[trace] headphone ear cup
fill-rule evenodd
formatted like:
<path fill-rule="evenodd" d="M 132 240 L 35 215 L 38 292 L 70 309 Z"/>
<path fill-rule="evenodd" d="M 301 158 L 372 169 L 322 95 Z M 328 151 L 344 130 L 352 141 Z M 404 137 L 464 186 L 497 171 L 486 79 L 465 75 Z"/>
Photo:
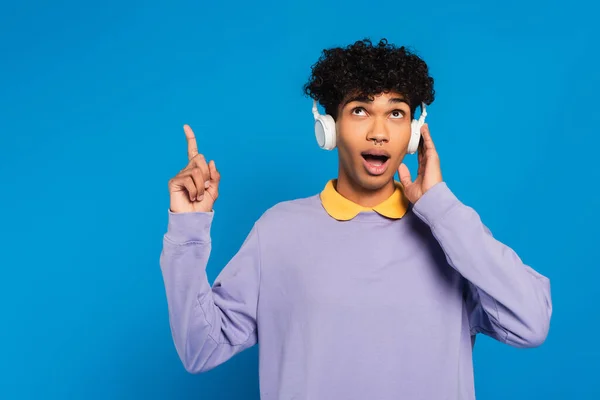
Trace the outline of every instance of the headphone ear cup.
<path fill-rule="evenodd" d="M 413 154 L 417 151 L 421 135 L 420 132 L 421 125 L 417 119 L 413 119 L 411 123 L 411 135 L 407 151 L 409 154 Z"/>
<path fill-rule="evenodd" d="M 328 150 L 333 150 L 336 146 L 336 131 L 335 122 L 333 118 L 329 115 L 319 115 L 315 121 L 315 135 L 319 146 L 323 149 Z"/>

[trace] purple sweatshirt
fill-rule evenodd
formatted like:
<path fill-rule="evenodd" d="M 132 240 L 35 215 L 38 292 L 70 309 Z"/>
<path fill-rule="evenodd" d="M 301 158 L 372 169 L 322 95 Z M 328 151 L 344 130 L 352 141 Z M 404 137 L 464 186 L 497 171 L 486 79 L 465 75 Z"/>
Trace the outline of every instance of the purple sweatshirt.
<path fill-rule="evenodd" d="M 461 203 L 443 181 L 427 191 L 401 219 L 389 219 L 375 212 L 363 212 L 350 221 L 336 221 L 324 210 L 318 195 L 280 203 L 265 212 L 255 224 L 238 252 L 223 269 L 211 287 L 205 271 L 211 249 L 210 229 L 214 213 L 170 213 L 160 260 L 166 291 L 171 329 L 176 349 L 187 371 L 197 373 L 209 370 L 259 342 L 260 399 L 328 399 L 360 400 L 417 399 L 475 399 L 472 351 L 475 334 L 482 333 L 515 347 L 539 346 L 547 336 L 552 310 L 549 280 L 523 263 L 514 251 L 494 238 L 473 209 Z"/>

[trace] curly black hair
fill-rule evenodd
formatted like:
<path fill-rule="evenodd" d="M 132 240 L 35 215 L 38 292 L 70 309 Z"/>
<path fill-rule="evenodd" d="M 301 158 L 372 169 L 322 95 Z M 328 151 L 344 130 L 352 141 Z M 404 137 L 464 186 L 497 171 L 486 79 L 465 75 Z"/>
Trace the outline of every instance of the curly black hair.
<path fill-rule="evenodd" d="M 370 39 L 366 38 L 344 48 L 338 47 L 323 50 L 319 59 L 312 67 L 312 74 L 308 82 L 304 86 L 304 94 L 318 101 L 324 108 L 326 112 L 336 119 L 338 107 L 345 98 L 350 95 L 361 95 L 371 98 L 375 95 L 395 91 L 403 95 L 409 103 L 412 116 L 418 106 L 423 102 L 428 105 L 433 102 L 435 95 L 433 86 L 434 80 L 429 75 L 428 67 L 423 60 L 404 46 L 400 47 L 388 43 L 387 39 L 381 39 L 377 45 L 373 45 Z"/>

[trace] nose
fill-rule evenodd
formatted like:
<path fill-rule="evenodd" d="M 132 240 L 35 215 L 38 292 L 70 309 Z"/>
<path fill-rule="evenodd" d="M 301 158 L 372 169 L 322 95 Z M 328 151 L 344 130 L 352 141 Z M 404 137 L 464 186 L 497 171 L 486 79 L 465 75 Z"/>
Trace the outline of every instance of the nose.
<path fill-rule="evenodd" d="M 385 126 L 385 122 L 375 121 L 373 124 L 372 128 L 369 132 L 367 136 L 367 140 L 372 141 L 376 145 L 383 145 L 383 143 L 389 142 L 389 135 Z"/>

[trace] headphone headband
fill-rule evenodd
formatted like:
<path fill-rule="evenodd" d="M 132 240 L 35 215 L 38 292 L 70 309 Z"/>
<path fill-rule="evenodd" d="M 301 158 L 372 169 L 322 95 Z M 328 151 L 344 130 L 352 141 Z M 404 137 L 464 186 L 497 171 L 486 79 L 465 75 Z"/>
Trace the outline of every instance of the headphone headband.
<path fill-rule="evenodd" d="M 314 117 L 316 118 L 317 117 L 320 115 L 317 108 L 317 100 L 315 99 L 314 98 L 313 103 L 312 112 Z"/>
<path fill-rule="evenodd" d="M 420 105 L 421 110 L 421 114 L 419 118 L 419 122 L 422 124 L 423 124 L 426 117 L 427 116 L 426 105 L 423 101 Z"/>

